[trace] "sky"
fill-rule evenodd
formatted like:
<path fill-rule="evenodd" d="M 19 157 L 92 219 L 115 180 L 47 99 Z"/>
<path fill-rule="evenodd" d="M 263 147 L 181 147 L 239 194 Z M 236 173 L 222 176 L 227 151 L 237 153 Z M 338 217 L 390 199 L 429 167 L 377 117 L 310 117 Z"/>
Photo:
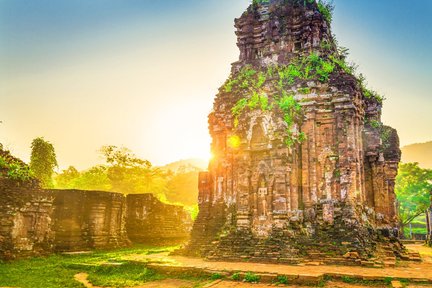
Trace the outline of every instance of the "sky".
<path fill-rule="evenodd" d="M 101 162 L 98 151 L 102 145 L 126 146 L 140 156 L 158 166 L 181 159 L 210 157 L 210 141 L 207 120 L 216 92 L 229 75 L 231 63 L 239 59 L 233 22 L 248 6 L 249 0 L 167 0 L 163 1 L 145 0 L 0 0 L 0 122 L 0 142 L 17 156 L 28 162 L 31 140 L 41 136 L 54 144 L 60 167 L 64 168 L 71 165 L 84 169 Z M 350 59 L 356 62 L 372 88 L 386 96 L 382 121 L 398 130 L 402 145 L 432 140 L 432 99 L 429 87 L 432 77 L 432 0 L 418 0 L 414 2 L 403 0 L 334 0 L 335 8 L 332 29 L 341 45 L 350 49 Z"/>

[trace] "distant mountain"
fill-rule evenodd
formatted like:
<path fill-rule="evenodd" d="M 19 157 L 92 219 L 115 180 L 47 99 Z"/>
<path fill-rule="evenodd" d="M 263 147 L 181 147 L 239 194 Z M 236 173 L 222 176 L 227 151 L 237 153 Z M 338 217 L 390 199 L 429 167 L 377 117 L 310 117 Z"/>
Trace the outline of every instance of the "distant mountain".
<path fill-rule="evenodd" d="M 401 148 L 402 152 L 402 162 L 406 163 L 413 162 L 418 162 L 420 166 L 420 167 L 430 169 L 432 169 L 432 141 L 429 141 L 431 142 L 413 144 L 411 145 L 405 146 Z"/>
<path fill-rule="evenodd" d="M 189 159 L 181 160 L 165 165 L 165 166 L 158 167 L 164 170 L 171 170 L 171 171 L 176 173 L 180 172 L 182 173 L 196 171 L 196 172 L 200 171 L 207 170 L 208 166 L 208 162 L 205 160 L 197 158 L 193 158 Z"/>

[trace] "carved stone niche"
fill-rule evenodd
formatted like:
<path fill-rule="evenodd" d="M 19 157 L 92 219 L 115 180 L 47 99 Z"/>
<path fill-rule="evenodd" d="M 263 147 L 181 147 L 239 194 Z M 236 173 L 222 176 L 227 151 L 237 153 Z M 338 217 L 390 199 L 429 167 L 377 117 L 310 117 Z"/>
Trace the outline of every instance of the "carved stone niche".
<path fill-rule="evenodd" d="M 253 126 L 252 131 L 252 135 L 250 143 L 250 146 L 251 150 L 263 150 L 268 149 L 268 146 L 269 140 L 262 126 L 261 121 L 257 121 L 259 122 Z"/>

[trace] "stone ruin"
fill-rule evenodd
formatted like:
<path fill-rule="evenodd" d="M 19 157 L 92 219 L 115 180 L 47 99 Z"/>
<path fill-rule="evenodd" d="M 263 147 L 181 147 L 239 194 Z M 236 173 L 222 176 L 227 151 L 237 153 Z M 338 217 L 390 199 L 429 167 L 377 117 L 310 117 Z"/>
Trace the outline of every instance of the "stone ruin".
<path fill-rule="evenodd" d="M 231 76 L 220 89 L 215 99 L 213 112 L 209 115 L 209 128 L 212 139 L 211 147 L 214 157 L 210 163 L 208 172 L 201 173 L 199 179 L 199 214 L 193 226 L 191 240 L 181 253 L 200 256 L 215 260 L 293 263 L 318 261 L 323 263 L 379 266 L 398 257 L 406 258 L 403 247 L 397 239 L 397 216 L 394 186 L 401 155 L 397 131 L 381 123 L 382 98 L 365 87 L 364 79 L 355 76 L 352 67 L 345 63 L 345 55 L 338 48 L 330 29 L 330 20 L 324 6 L 313 1 L 273 0 L 254 2 L 235 23 L 237 42 L 240 52 L 239 60 L 232 64 Z"/>
<path fill-rule="evenodd" d="M 129 238 L 132 242 L 137 243 L 164 245 L 178 244 L 188 239 L 189 237 L 193 222 L 190 216 L 181 206 L 164 204 L 151 194 L 132 194 L 127 196 L 126 204 L 128 208 L 126 218 L 126 227 Z"/>
<path fill-rule="evenodd" d="M 161 202 L 151 194 L 139 194 L 125 196 L 119 193 L 72 190 L 47 190 L 41 189 L 37 180 L 19 181 L 10 179 L 0 166 L 0 260 L 9 260 L 23 257 L 45 255 L 56 252 L 73 251 L 80 251 L 92 249 L 105 249 L 125 247 L 133 243 L 157 244 L 166 243 L 181 243 L 187 240 L 192 226 L 192 221 L 189 214 L 181 206 L 169 205 Z M 25 163 L 13 157 L 7 152 L 0 149 L 0 157 L 25 167 Z"/>

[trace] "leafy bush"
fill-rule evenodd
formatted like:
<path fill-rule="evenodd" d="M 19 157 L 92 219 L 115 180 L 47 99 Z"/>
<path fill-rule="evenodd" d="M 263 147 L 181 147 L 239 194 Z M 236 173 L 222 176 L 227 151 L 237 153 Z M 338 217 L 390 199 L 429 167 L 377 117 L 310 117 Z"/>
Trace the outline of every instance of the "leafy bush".
<path fill-rule="evenodd" d="M 318 4 L 318 8 L 319 12 L 323 15 L 324 19 L 326 20 L 328 24 L 331 24 L 332 22 L 334 6 L 330 2 L 322 1 L 324 0 L 319 0 L 317 4 Z"/>
<path fill-rule="evenodd" d="M 252 5 L 255 7 L 260 4 L 269 4 L 270 2 L 270 0 L 252 0 Z"/>
<path fill-rule="evenodd" d="M 384 281 L 386 285 L 390 285 L 391 283 L 394 279 L 395 278 L 390 277 L 386 277 L 384 280 Z"/>
<path fill-rule="evenodd" d="M 0 169 L 4 169 L 8 167 L 8 164 L 5 158 L 1 156 L 0 157 Z"/>
<path fill-rule="evenodd" d="M 16 163 L 11 163 L 13 164 L 9 164 L 8 171 L 8 177 L 13 180 L 22 181 L 28 181 L 34 178 L 34 176 L 32 172 L 28 166 L 21 165 Z"/>
<path fill-rule="evenodd" d="M 244 98 L 243 98 L 236 102 L 236 103 L 232 109 L 231 110 L 233 115 L 237 117 L 241 114 L 246 106 L 248 106 L 248 99 Z"/>
<path fill-rule="evenodd" d="M 278 67 L 279 79 L 279 84 L 278 82 L 280 88 L 285 88 L 286 85 L 290 85 L 294 84 L 297 79 L 303 80 L 307 80 L 316 78 L 323 83 L 328 82 L 330 75 L 335 69 L 335 65 L 331 60 L 325 59 L 321 57 L 316 53 L 312 53 L 306 57 L 301 57 L 294 59 L 290 65 L 286 66 Z"/>
<path fill-rule="evenodd" d="M 284 120 L 287 125 L 287 131 L 286 129 L 287 136 L 285 140 L 285 144 L 289 147 L 297 143 L 301 143 L 306 139 L 306 135 L 302 132 L 295 136 L 292 131 L 292 126 L 293 128 L 295 118 L 298 117 L 301 111 L 301 107 L 299 103 L 294 99 L 294 95 L 288 95 L 284 93 L 277 103 L 279 108 L 281 109 L 284 114 Z"/>
<path fill-rule="evenodd" d="M 234 273 L 231 277 L 231 279 L 235 281 L 239 281 L 241 280 L 241 276 L 239 272 Z"/>
<path fill-rule="evenodd" d="M 385 97 L 376 92 L 376 91 L 368 89 L 364 86 L 362 86 L 362 90 L 363 94 L 366 98 L 372 99 L 376 99 L 378 102 L 382 103 L 385 99 Z"/>
<path fill-rule="evenodd" d="M 245 282 L 252 283 L 258 283 L 260 281 L 260 277 L 257 275 L 253 273 L 249 272 L 248 271 L 245 275 L 244 280 Z"/>
<path fill-rule="evenodd" d="M 210 279 L 212 280 L 216 280 L 224 278 L 224 276 L 219 273 L 215 273 L 211 275 Z"/>
<path fill-rule="evenodd" d="M 353 278 L 348 276 L 342 276 L 341 280 L 343 281 L 341 282 L 348 283 L 354 283 L 357 281 Z"/>
<path fill-rule="evenodd" d="M 282 284 L 286 285 L 290 283 L 289 282 L 288 277 L 283 275 L 279 275 L 278 277 L 277 275 L 277 282 L 278 284 Z"/>
<path fill-rule="evenodd" d="M 227 93 L 233 92 L 232 91 L 234 86 L 238 85 L 241 89 L 247 89 L 251 87 L 254 87 L 259 86 L 258 88 L 262 86 L 264 84 L 265 80 L 265 76 L 263 73 L 259 73 L 258 78 L 259 79 L 254 79 L 257 77 L 253 77 L 257 74 L 257 70 L 252 69 L 250 65 L 247 65 L 240 70 L 235 76 L 235 78 L 233 74 L 226 82 L 223 87 L 223 90 Z"/>
<path fill-rule="evenodd" d="M 0 169 L 2 169 L 6 170 L 4 175 L 10 179 L 18 181 L 28 181 L 35 178 L 33 173 L 27 165 L 19 161 L 0 156 Z"/>

